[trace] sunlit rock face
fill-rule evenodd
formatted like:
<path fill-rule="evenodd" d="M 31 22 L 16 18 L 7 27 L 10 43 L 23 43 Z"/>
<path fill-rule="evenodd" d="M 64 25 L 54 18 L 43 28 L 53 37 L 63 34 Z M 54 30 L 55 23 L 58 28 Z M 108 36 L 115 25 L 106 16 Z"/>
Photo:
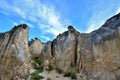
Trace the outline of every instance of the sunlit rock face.
<path fill-rule="evenodd" d="M 21 25 L 16 26 L 11 30 L 9 31 L 4 33 L 0 33 L 0 80 L 14 80 L 18 78 L 21 79 L 25 79 L 28 77 L 29 65 L 30 67 L 29 63 L 30 59 L 29 58 L 30 54 L 29 56 L 28 40 L 28 29 L 27 25 L 23 24 Z"/>
<path fill-rule="evenodd" d="M 33 38 L 30 42 L 29 40 L 29 49 L 31 57 L 32 59 L 32 57 L 36 57 L 40 56 L 43 46 L 43 43 L 37 38 L 36 37 L 34 41 Z"/>

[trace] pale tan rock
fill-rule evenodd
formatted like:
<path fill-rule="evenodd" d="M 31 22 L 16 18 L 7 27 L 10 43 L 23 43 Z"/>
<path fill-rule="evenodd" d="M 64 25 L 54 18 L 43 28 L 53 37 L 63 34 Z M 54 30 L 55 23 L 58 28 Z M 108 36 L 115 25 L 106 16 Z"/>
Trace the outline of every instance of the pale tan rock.
<path fill-rule="evenodd" d="M 69 26 L 68 29 L 69 30 L 57 36 L 58 37 L 54 40 L 52 46 L 53 44 L 52 49 L 53 52 L 52 53 L 54 57 L 52 59 L 52 63 L 56 68 L 63 69 L 65 71 L 67 71 L 71 66 L 75 66 L 76 64 L 77 59 L 76 61 L 77 55 L 77 38 L 79 34 L 79 32 L 78 32 L 71 26 Z"/>
<path fill-rule="evenodd" d="M 13 80 L 18 77 L 22 79 L 24 79 L 28 77 L 28 73 L 30 66 L 29 64 L 30 60 L 29 55 L 30 57 L 29 53 L 28 42 L 28 29 L 27 25 L 23 24 L 22 25 L 18 25 L 18 26 L 13 28 L 13 29 L 8 32 L 0 34 L 0 79 L 3 80 Z"/>
<path fill-rule="evenodd" d="M 46 59 L 44 62 L 44 66 L 49 66 L 49 61 Z"/>
<path fill-rule="evenodd" d="M 43 46 L 41 54 L 41 60 L 42 58 L 44 63 L 46 60 L 49 64 L 50 66 L 51 64 L 51 60 L 53 56 L 52 53 L 52 43 L 53 42 L 49 41 L 45 43 L 43 43 Z"/>
<path fill-rule="evenodd" d="M 42 47 L 43 49 L 43 44 L 42 43 L 39 39 L 35 38 L 35 40 L 33 40 L 29 41 L 29 50 L 32 58 L 33 57 L 39 57 L 41 55 Z"/>

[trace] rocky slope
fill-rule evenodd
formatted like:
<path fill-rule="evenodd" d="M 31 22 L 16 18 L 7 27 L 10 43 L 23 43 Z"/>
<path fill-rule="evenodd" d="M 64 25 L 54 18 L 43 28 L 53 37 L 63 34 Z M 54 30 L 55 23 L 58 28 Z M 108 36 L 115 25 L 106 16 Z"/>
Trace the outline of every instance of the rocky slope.
<path fill-rule="evenodd" d="M 39 40 L 37 38 L 34 40 L 28 42 L 28 30 L 27 25 L 23 24 L 24 25 L 19 25 L 8 32 L 0 34 L 0 60 L 1 58 L 0 65 L 0 78 L 3 80 L 7 79 L 11 79 L 19 77 L 24 79 L 27 78 L 27 71 L 29 71 L 30 66 L 29 62 L 30 58 L 34 57 L 38 57 L 43 61 L 47 61 L 47 65 L 50 65 L 55 68 L 63 70 L 64 72 L 69 71 L 69 69 L 73 68 L 77 70 L 80 76 L 85 77 L 86 77 L 86 80 L 120 80 L 120 30 L 120 13 L 116 15 L 107 20 L 99 29 L 92 32 L 88 34 L 82 33 L 80 33 L 77 31 L 71 26 L 68 27 L 68 31 L 63 32 L 65 33 L 60 34 L 52 41 L 48 41 L 47 43 L 43 43 Z"/>

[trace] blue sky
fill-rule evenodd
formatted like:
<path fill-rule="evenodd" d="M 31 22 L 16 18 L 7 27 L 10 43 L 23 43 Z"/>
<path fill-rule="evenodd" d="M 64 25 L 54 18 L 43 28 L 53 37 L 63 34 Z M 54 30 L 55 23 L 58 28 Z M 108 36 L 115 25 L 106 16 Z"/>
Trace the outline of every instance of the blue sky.
<path fill-rule="evenodd" d="M 63 32 L 67 30 L 67 26 L 69 25 L 73 25 L 75 29 L 82 33 L 88 33 L 94 30 L 99 28 L 107 19 L 116 14 L 119 12 L 120 12 L 120 0 L 79 0 L 0 0 L 0 32 L 4 32 L 10 30 L 13 26 L 24 23 L 28 24 L 29 28 L 29 39 L 36 37 L 37 37 L 43 42 L 45 42 L 49 40 L 53 40 L 58 34 Z"/>

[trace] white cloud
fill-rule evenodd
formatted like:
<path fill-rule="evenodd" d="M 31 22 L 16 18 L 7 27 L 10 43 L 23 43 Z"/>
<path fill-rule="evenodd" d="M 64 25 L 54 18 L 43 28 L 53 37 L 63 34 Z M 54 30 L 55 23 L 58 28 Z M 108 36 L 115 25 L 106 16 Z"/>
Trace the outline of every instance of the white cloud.
<path fill-rule="evenodd" d="M 2 13 L 9 16 L 9 14 L 7 12 L 3 11 L 1 11 Z"/>
<path fill-rule="evenodd" d="M 1 4 L 0 2 L 0 7 L 3 9 L 8 13 L 14 15 L 18 14 L 20 16 L 24 19 L 25 19 L 29 20 L 33 22 L 37 25 L 38 25 L 39 29 L 44 33 L 50 33 L 54 35 L 55 36 L 56 36 L 60 33 L 64 32 L 67 29 L 65 28 L 67 24 L 66 22 L 67 20 L 62 19 L 59 13 L 57 13 L 57 11 L 53 8 L 55 7 L 49 6 L 48 6 L 44 4 L 41 3 L 40 0 L 15 0 L 14 3 L 13 1 L 11 5 L 4 0 L 2 0 L 2 2 Z M 2 4 L 3 2 L 4 6 L 2 6 Z M 30 25 L 32 24 L 27 24 Z M 40 25 L 43 24 L 45 25 Z"/>
<path fill-rule="evenodd" d="M 50 38 L 45 36 L 39 36 L 42 38 L 46 39 L 48 42 L 50 39 Z"/>
<path fill-rule="evenodd" d="M 66 29 L 64 26 L 66 26 L 65 23 L 66 23 L 63 19 L 63 21 L 59 18 L 61 18 L 59 14 L 55 12 L 55 10 L 53 8 L 47 7 L 43 5 L 42 7 L 43 13 L 39 12 L 41 13 L 39 13 L 41 18 L 42 18 L 44 22 L 42 24 L 43 24 L 45 25 L 41 25 L 41 22 L 40 25 L 40 29 L 42 27 L 43 29 L 43 26 L 45 27 L 44 32 L 50 33 L 55 35 L 56 36 L 60 33 L 64 32 Z"/>
<path fill-rule="evenodd" d="M 30 21 L 35 22 L 37 22 L 36 18 L 30 16 L 30 18 L 29 16 Z"/>
<path fill-rule="evenodd" d="M 18 14 L 23 18 L 26 18 L 25 13 L 21 11 L 23 10 L 19 9 L 21 8 L 15 7 L 14 6 L 13 11 Z"/>
<path fill-rule="evenodd" d="M 39 23 L 39 29 L 49 29 L 50 27 L 50 25 L 42 23 Z"/>
<path fill-rule="evenodd" d="M 103 25 L 106 19 L 102 16 L 104 16 L 104 12 L 100 11 L 102 12 L 96 13 L 94 13 L 87 25 L 88 25 L 88 27 L 86 31 L 86 33 L 89 33 L 97 29 Z"/>
<path fill-rule="evenodd" d="M 12 20 L 13 24 L 14 25 L 18 25 L 18 23 L 13 21 Z"/>
<path fill-rule="evenodd" d="M 114 6 L 113 1 L 110 1 L 108 5 L 106 7 L 102 6 L 107 4 L 104 3 L 104 0 L 100 0 L 102 1 L 98 1 L 93 10 L 92 15 L 90 18 L 89 22 L 87 24 L 88 27 L 86 31 L 84 32 L 89 33 L 99 28 L 104 24 L 106 20 L 110 18 L 112 16 L 119 12 L 120 12 L 120 6 L 116 11 L 116 12 L 112 10 L 116 10 L 112 8 L 114 8 Z"/>
<path fill-rule="evenodd" d="M 116 10 L 116 14 L 120 13 L 120 7 Z"/>

